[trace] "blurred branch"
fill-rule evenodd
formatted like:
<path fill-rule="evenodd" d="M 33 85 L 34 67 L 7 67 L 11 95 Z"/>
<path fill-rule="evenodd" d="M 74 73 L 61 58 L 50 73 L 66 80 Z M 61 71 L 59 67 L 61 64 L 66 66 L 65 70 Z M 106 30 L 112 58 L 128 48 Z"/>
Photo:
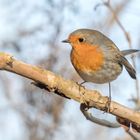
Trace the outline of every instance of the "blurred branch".
<path fill-rule="evenodd" d="M 128 43 L 130 49 L 132 49 L 131 37 L 130 36 L 128 32 L 127 32 L 122 24 L 116 15 L 113 9 L 110 4 L 110 3 L 107 2 L 105 5 L 108 7 L 114 16 L 114 18 L 119 26 L 122 30 L 125 36 Z M 139 82 L 136 78 L 135 84 L 137 93 L 137 98 L 136 96 L 137 101 L 136 106 L 139 101 L 140 100 L 139 97 L 140 92 L 139 87 Z M 133 65 L 136 69 L 135 59 L 134 61 L 134 57 L 133 54 L 131 58 L 132 60 Z"/>
<path fill-rule="evenodd" d="M 65 80 L 61 77 L 51 72 L 41 68 L 27 64 L 13 58 L 13 56 L 1 52 L 0 55 L 0 69 L 3 70 L 9 71 L 17 74 L 30 79 L 34 81 L 40 85 L 39 87 L 41 87 L 49 91 L 57 94 L 62 96 L 63 95 L 66 97 L 70 98 L 78 102 L 86 104 L 89 107 L 87 108 L 91 108 L 93 107 L 103 111 L 107 112 L 128 121 L 129 122 L 130 122 L 139 128 L 140 124 L 140 112 L 135 111 L 124 106 L 116 102 L 112 101 L 110 103 L 109 109 L 108 108 L 108 104 L 109 100 L 108 97 L 102 96 L 98 91 L 94 90 L 88 90 L 74 82 L 69 80 Z"/>
<path fill-rule="evenodd" d="M 116 13 L 116 10 L 115 12 L 110 3 L 110 1 L 106 1 L 108 2 L 103 2 L 104 5 L 110 10 L 113 15 L 114 18 L 116 22 L 123 32 L 125 36 L 130 48 L 132 48 L 131 45 L 131 38 L 129 34 L 125 29 L 118 17 Z"/>
<path fill-rule="evenodd" d="M 126 39 L 128 43 L 130 49 L 132 49 L 132 46 L 130 34 L 127 32 L 125 28 L 122 24 L 118 17 L 116 12 L 112 7 L 110 1 L 111 0 L 109 0 L 105 2 L 102 0 L 102 4 L 98 4 L 96 7 L 96 10 L 99 6 L 104 5 L 109 9 L 112 14 L 114 18 L 114 19 L 123 32 Z M 139 95 L 140 96 L 139 82 L 138 79 L 136 79 L 135 84 L 137 93 L 136 100 L 137 101 L 136 105 L 137 105 L 140 99 Z M 131 58 L 132 60 L 133 66 L 136 67 L 135 60 L 134 61 L 134 56 L 133 54 Z M 124 5 L 126 3 L 125 1 Z"/>
<path fill-rule="evenodd" d="M 121 126 L 119 123 L 112 123 L 106 120 L 97 118 L 92 115 L 92 114 L 88 112 L 88 109 L 85 104 L 81 104 L 80 107 L 80 109 L 83 114 L 86 118 L 86 119 L 98 124 L 104 126 L 112 128 L 117 128 Z"/>
<path fill-rule="evenodd" d="M 132 42 L 131 44 L 131 39 L 130 35 L 126 30 L 120 21 L 115 12 L 111 6 L 109 1 L 107 2 L 105 2 L 104 5 L 106 5 L 113 15 L 115 20 L 116 20 L 116 21 L 118 25 L 122 30 L 128 43 L 130 49 L 132 49 L 132 44 L 131 46 Z M 137 98 L 137 102 L 139 102 L 139 91 L 140 93 L 139 88 L 139 82 L 136 78 L 136 84 Z M 133 55 L 132 56 L 131 59 L 132 57 L 132 62 L 135 68 L 136 66 Z"/>

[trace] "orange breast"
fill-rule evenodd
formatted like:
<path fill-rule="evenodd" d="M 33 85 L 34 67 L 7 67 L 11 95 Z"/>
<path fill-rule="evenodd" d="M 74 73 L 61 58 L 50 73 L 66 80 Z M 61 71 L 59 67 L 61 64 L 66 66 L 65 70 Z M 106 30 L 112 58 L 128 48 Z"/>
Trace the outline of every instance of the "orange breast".
<path fill-rule="evenodd" d="M 71 59 L 72 63 L 76 69 L 77 70 L 88 72 L 94 72 L 100 69 L 101 69 L 102 66 L 104 62 L 104 57 L 102 51 L 99 46 L 92 46 L 84 43 L 81 45 L 76 45 L 76 47 L 73 43 L 73 49 L 71 53 Z"/>

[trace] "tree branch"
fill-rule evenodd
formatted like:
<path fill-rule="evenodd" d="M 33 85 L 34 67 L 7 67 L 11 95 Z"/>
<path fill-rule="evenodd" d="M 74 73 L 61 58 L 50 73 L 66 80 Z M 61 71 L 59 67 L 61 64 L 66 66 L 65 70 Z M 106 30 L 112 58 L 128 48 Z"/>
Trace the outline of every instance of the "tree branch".
<path fill-rule="evenodd" d="M 87 120 L 91 120 L 90 121 L 98 124 L 104 126 L 111 128 L 119 128 L 121 125 L 118 123 L 113 123 L 106 120 L 94 117 L 93 114 L 89 113 L 88 110 L 88 109 L 85 104 L 81 104 L 80 107 L 80 109 L 83 114 L 86 118 Z"/>
<path fill-rule="evenodd" d="M 34 81 L 35 82 L 40 84 L 41 85 L 45 85 L 42 87 L 49 91 L 56 93 L 62 96 L 62 95 L 66 97 L 70 98 L 76 101 L 81 103 L 85 103 L 89 108 L 93 107 L 103 111 L 107 111 L 108 109 L 108 101 L 109 101 L 108 97 L 104 96 L 101 95 L 98 91 L 94 90 L 89 90 L 77 84 L 76 82 L 68 80 L 63 79 L 62 77 L 55 74 L 51 72 L 41 68 L 24 63 L 21 61 L 14 59 L 13 56 L 1 52 L 0 55 L 0 69 L 3 70 L 9 71 L 25 77 Z M 109 113 L 126 120 L 138 126 L 140 126 L 140 112 L 135 111 L 124 106 L 116 102 L 112 101 L 111 100 L 110 107 L 108 114 Z"/>

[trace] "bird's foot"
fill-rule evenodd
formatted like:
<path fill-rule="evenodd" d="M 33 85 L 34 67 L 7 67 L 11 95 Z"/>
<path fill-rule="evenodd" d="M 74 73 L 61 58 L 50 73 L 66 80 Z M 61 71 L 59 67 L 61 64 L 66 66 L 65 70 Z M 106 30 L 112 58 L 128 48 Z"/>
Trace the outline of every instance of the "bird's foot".
<path fill-rule="evenodd" d="M 85 82 L 85 81 L 79 84 L 77 81 L 77 84 L 79 87 L 80 101 L 80 103 L 83 103 L 87 105 L 85 98 L 85 94 L 84 96 L 85 92 L 84 93 L 85 88 L 82 84 L 86 83 Z M 83 91 L 83 89 L 84 89 L 84 90 Z"/>
<path fill-rule="evenodd" d="M 105 112 L 109 113 L 110 111 L 111 99 L 112 98 L 108 98 L 108 100 L 106 104 L 106 107 Z"/>

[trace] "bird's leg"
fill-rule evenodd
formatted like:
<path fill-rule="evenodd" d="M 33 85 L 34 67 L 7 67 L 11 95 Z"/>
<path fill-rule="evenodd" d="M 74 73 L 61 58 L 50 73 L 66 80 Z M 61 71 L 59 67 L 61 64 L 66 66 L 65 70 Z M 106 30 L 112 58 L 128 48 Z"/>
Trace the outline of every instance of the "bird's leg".
<path fill-rule="evenodd" d="M 111 83 L 109 81 L 109 99 L 111 102 Z"/>
<path fill-rule="evenodd" d="M 87 82 L 85 81 L 84 81 L 80 83 L 77 83 L 79 87 L 79 92 L 81 97 L 80 100 L 81 103 L 85 103 L 86 104 L 84 97 L 85 92 L 81 93 L 80 89 L 81 91 L 81 87 L 85 89 L 86 88 L 82 85 Z"/>
<path fill-rule="evenodd" d="M 81 87 L 86 88 L 82 85 L 87 82 L 85 81 L 84 81 L 80 83 L 76 82 L 79 87 L 79 91 L 80 90 L 80 86 L 83 86 Z"/>
<path fill-rule="evenodd" d="M 82 85 L 81 86 L 85 83 L 87 82 L 85 81 L 82 82 L 78 85 Z"/>
<path fill-rule="evenodd" d="M 110 108 L 111 98 L 111 83 L 109 81 L 109 99 L 107 103 L 107 112 L 110 112 Z"/>

